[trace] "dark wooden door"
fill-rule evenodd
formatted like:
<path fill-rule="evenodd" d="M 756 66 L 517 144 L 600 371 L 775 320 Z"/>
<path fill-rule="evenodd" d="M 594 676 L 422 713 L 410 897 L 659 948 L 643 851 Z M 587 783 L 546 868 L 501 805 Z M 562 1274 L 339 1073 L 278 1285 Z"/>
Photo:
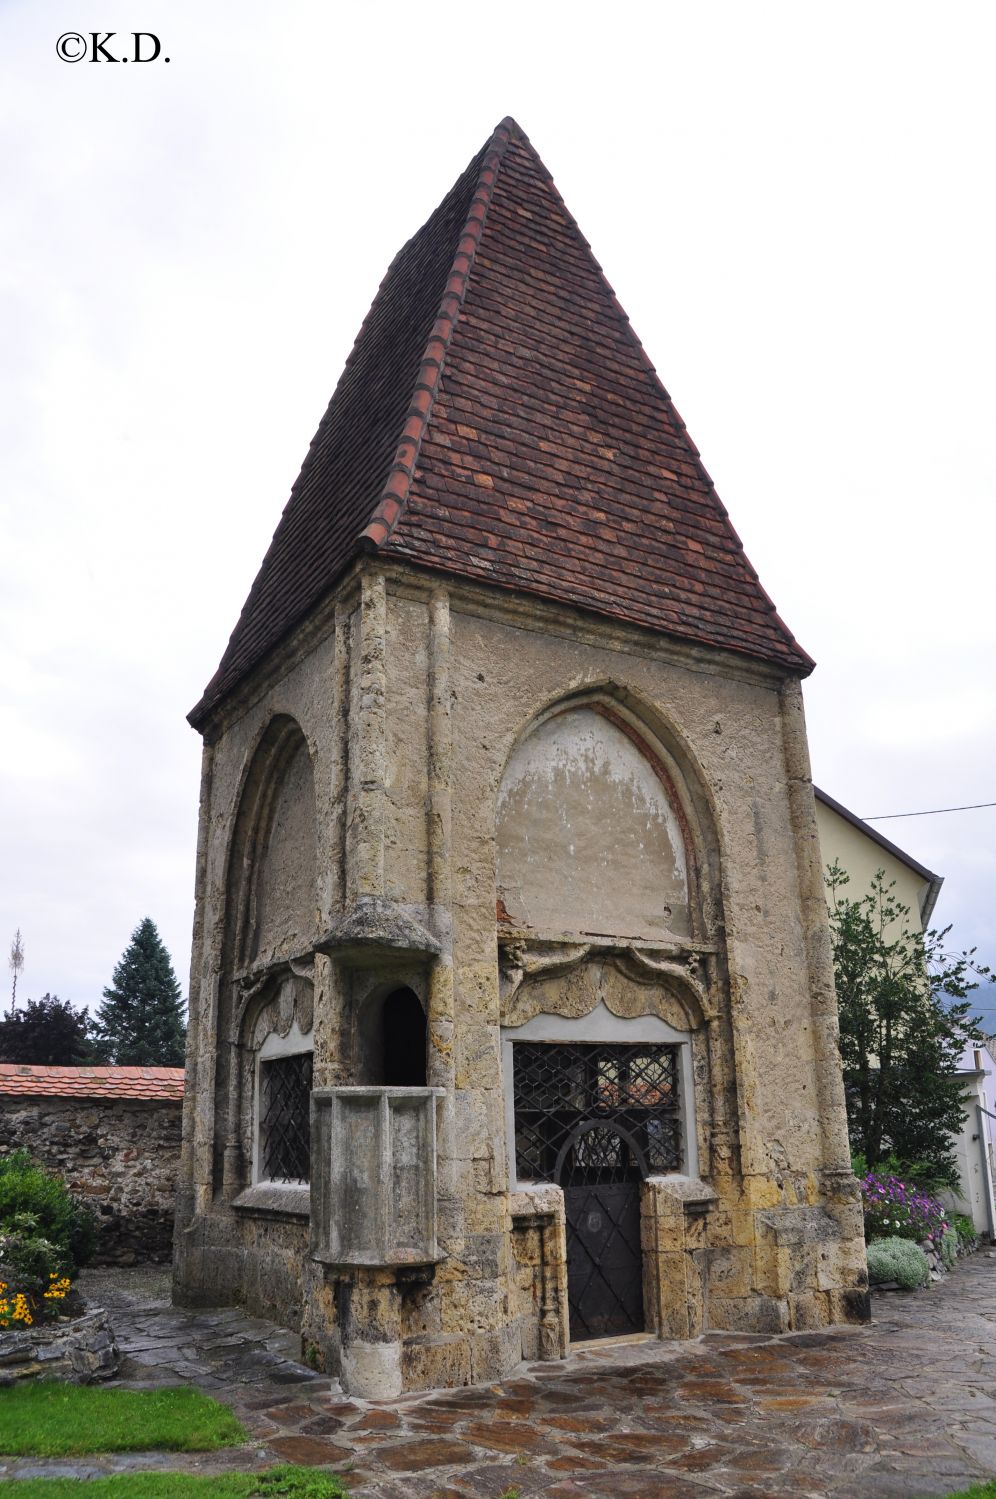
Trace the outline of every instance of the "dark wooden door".
<path fill-rule="evenodd" d="M 573 1341 L 644 1331 L 640 1213 L 640 1171 L 624 1137 L 607 1126 L 583 1127 L 563 1161 L 559 1178 L 565 1194 L 570 1332 Z"/>

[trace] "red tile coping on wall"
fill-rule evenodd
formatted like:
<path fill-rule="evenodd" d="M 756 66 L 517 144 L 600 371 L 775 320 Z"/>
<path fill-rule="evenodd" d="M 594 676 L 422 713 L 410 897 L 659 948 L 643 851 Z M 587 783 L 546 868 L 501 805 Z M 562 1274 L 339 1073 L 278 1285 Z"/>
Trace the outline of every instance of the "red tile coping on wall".
<path fill-rule="evenodd" d="M 0 1095 L 24 1095 L 99 1099 L 182 1100 L 184 1091 L 184 1068 L 124 1066 L 55 1066 L 0 1064 Z"/>
<path fill-rule="evenodd" d="M 200 728 L 215 706 L 326 596 L 348 564 L 363 551 L 404 558 L 420 567 L 536 596 L 663 633 L 767 661 L 800 676 L 814 664 L 797 643 L 764 590 L 680 416 L 543 163 L 514 119 L 504 119 L 427 222 L 395 257 L 370 308 L 217 671 L 189 720 Z M 634 228 L 633 254 L 661 260 L 661 296 L 681 296 L 666 274 L 666 250 L 642 244 Z"/>

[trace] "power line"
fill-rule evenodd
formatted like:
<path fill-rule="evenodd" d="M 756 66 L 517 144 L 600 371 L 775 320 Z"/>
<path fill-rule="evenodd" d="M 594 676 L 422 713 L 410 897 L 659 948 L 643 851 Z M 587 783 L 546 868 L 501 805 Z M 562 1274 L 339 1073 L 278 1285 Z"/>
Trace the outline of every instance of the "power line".
<path fill-rule="evenodd" d="M 996 802 L 978 804 L 969 804 L 969 805 L 895 814 L 881 814 L 874 816 L 866 816 L 861 820 L 868 821 L 883 820 L 930 815 L 988 808 L 996 806 Z"/>

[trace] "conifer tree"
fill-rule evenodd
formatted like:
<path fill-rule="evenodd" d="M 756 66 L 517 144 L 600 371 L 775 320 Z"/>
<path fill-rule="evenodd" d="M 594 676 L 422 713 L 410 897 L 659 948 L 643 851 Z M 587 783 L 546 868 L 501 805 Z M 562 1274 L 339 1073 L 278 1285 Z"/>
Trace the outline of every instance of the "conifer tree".
<path fill-rule="evenodd" d="M 147 916 L 134 931 L 129 946 L 114 970 L 112 985 L 103 991 L 104 1001 L 97 1012 L 94 1033 L 101 1058 L 117 1065 L 180 1066 L 184 1063 L 185 1039 L 184 1004 L 170 958 L 153 921 Z"/>

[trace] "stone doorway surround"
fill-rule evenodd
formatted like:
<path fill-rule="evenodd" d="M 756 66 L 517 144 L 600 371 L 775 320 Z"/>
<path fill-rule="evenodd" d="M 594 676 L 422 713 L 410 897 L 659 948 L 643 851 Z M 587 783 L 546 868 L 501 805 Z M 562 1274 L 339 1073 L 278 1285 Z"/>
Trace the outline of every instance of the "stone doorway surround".
<path fill-rule="evenodd" d="M 513 1185 L 512 1210 L 518 1264 L 532 1264 L 537 1276 L 527 1291 L 544 1305 L 539 1320 L 547 1325 L 545 1356 L 537 1343 L 536 1356 L 556 1357 L 571 1344 L 567 1281 L 569 1248 L 564 1195 L 560 1185 L 517 1181 L 516 1173 L 514 1046 L 519 1042 L 661 1044 L 677 1048 L 682 1156 L 689 1169 L 680 1174 L 646 1177 L 640 1189 L 640 1235 L 643 1263 L 643 1302 L 646 1329 L 660 1337 L 696 1337 L 706 1326 L 706 1216 L 716 1200 L 716 1191 L 697 1177 L 698 1156 L 691 1036 L 653 1013 L 630 1017 L 615 1015 L 602 1000 L 586 1015 L 573 1016 L 542 1012 L 521 1024 L 501 1028 L 502 1066 L 508 1158 Z M 554 1273 L 552 1267 L 562 1270 L 556 1292 L 551 1294 L 546 1284 Z M 548 1326 L 554 1315 L 560 1322 L 555 1335 Z M 532 1211 L 539 1191 L 542 1211 Z"/>

